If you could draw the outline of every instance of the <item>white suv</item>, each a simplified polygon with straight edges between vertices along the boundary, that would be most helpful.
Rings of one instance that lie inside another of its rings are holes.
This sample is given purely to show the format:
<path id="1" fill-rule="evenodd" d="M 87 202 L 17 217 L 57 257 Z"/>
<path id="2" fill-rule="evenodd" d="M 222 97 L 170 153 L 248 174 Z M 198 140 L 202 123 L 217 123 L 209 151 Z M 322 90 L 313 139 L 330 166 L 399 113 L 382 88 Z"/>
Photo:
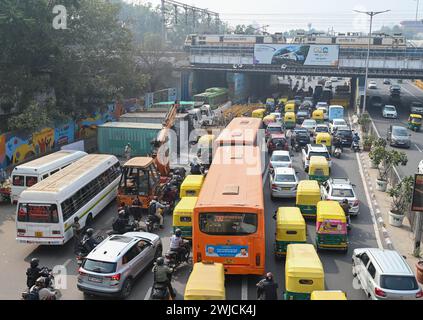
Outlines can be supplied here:
<path id="1" fill-rule="evenodd" d="M 304 166 L 304 170 L 307 172 L 308 171 L 310 158 L 313 156 L 321 156 L 325 157 L 328 162 L 329 166 L 330 169 L 332 165 L 332 163 L 331 158 L 326 146 L 322 144 L 307 144 L 302 150 L 302 161 Z"/>
<path id="2" fill-rule="evenodd" d="M 322 183 L 321 187 L 322 199 L 325 200 L 330 200 L 337 201 L 341 204 L 344 199 L 347 199 L 349 203 L 350 207 L 350 215 L 355 216 L 359 214 L 359 201 L 355 193 L 354 189 L 355 185 L 352 184 L 349 179 L 345 178 L 330 178 L 330 179 Z"/>
<path id="3" fill-rule="evenodd" d="M 352 270 L 353 276 L 357 279 L 359 284 L 370 299 L 375 300 L 408 300 L 423 299 L 423 292 L 419 286 L 411 269 L 402 256 L 395 251 L 375 248 L 362 248 L 353 250 L 352 263 Z"/>

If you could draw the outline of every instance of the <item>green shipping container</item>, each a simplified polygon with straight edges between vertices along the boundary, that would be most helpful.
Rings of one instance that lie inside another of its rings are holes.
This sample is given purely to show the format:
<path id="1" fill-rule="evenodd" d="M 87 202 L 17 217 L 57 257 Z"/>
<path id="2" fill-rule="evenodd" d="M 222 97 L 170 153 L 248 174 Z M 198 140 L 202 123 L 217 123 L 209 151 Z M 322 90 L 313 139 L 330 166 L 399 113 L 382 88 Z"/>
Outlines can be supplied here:
<path id="1" fill-rule="evenodd" d="M 151 141 L 157 138 L 157 136 L 162 128 L 162 124 L 148 123 L 111 122 L 98 126 L 97 142 L 98 148 L 98 152 L 104 154 L 111 154 L 117 156 L 124 156 L 124 149 L 127 143 L 130 143 L 132 148 L 132 152 L 131 156 L 145 156 L 151 153 L 152 150 Z"/>

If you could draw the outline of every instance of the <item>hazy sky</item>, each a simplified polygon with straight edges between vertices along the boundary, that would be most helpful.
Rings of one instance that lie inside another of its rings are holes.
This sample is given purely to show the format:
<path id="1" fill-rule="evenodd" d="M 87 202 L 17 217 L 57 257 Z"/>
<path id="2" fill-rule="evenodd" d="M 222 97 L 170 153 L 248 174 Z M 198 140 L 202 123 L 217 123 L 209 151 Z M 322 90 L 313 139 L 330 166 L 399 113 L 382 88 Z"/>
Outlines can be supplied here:
<path id="1" fill-rule="evenodd" d="M 417 0 L 374 0 L 370 1 L 354 0 L 296 0 L 292 1 L 282 0 L 197 0 L 178 0 L 184 3 L 211 10 L 221 14 L 221 19 L 230 23 L 230 25 L 256 23 L 262 25 L 270 25 L 268 31 L 272 32 L 298 28 L 308 29 L 307 24 L 311 23 L 313 28 L 326 31 L 330 28 L 340 32 L 351 31 L 368 31 L 368 16 L 352 12 L 353 10 L 370 11 L 380 11 L 389 9 L 392 11 L 375 17 L 374 24 L 375 29 L 385 26 L 393 26 L 403 20 L 414 20 L 416 15 Z M 130 2 L 151 3 L 155 5 L 160 4 L 160 0 L 124 0 Z M 421 12 L 419 19 L 423 19 L 423 1 L 420 2 Z"/>

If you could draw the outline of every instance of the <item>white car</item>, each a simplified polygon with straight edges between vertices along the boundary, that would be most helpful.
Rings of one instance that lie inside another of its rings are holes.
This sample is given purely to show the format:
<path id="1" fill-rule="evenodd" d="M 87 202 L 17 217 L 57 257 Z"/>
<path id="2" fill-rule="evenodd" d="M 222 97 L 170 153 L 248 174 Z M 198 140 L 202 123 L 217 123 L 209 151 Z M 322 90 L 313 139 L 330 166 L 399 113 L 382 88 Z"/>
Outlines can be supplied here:
<path id="1" fill-rule="evenodd" d="M 276 168 L 272 174 L 270 174 L 269 183 L 270 183 L 271 197 L 272 199 L 276 198 L 295 198 L 296 196 L 299 180 L 295 171 L 293 168 L 289 168 L 279 167 L 281 168 Z"/>
<path id="2" fill-rule="evenodd" d="M 330 129 L 332 134 L 335 130 L 336 132 L 336 128 L 342 126 L 348 126 L 347 122 L 343 119 L 333 119 L 330 125 Z"/>
<path id="3" fill-rule="evenodd" d="M 310 158 L 313 156 L 322 156 L 326 158 L 328 162 L 329 166 L 330 169 L 332 165 L 332 163 L 331 158 L 327 148 L 325 145 L 321 144 L 307 144 L 302 150 L 302 160 L 304 168 L 304 169 L 307 173 L 309 166 Z"/>
<path id="4" fill-rule="evenodd" d="M 338 77 L 331 77 L 330 80 L 332 83 L 335 82 L 339 81 L 338 80 Z"/>
<path id="5" fill-rule="evenodd" d="M 359 201 L 354 190 L 354 186 L 349 179 L 345 178 L 331 178 L 327 181 L 322 183 L 321 188 L 322 200 L 330 200 L 337 201 L 341 204 L 344 199 L 347 199 L 349 203 L 350 207 L 349 211 L 350 215 L 355 216 L 359 214 Z"/>
<path id="6" fill-rule="evenodd" d="M 398 116 L 395 106 L 391 105 L 385 105 L 385 107 L 383 109 L 383 117 L 386 118 L 392 118 L 396 119 Z"/>
<path id="7" fill-rule="evenodd" d="M 418 172 L 419 174 L 423 174 L 423 160 L 421 160 L 418 166 Z"/>
<path id="8" fill-rule="evenodd" d="M 277 150 L 275 150 L 272 154 L 271 159 L 270 157 L 269 169 L 272 171 L 277 168 L 282 167 L 287 167 L 291 168 L 292 166 L 292 160 L 289 151 Z"/>
<path id="9" fill-rule="evenodd" d="M 397 251 L 391 250 L 387 250 L 376 248 L 361 248 L 353 250 L 352 261 L 352 273 L 359 285 L 370 299 L 375 300 L 423 300 L 423 292 L 416 280 L 415 276 L 410 267 L 404 259 Z"/>
<path id="10" fill-rule="evenodd" d="M 273 112 L 275 113 L 271 113 L 269 114 L 275 116 L 277 122 L 281 122 L 282 120 L 282 116 L 280 112 Z"/>
<path id="11" fill-rule="evenodd" d="M 315 129 L 317 124 L 316 120 L 312 119 L 308 119 L 304 120 L 301 126 L 303 128 L 308 129 L 312 135 Z"/>
<path id="12" fill-rule="evenodd" d="M 368 85 L 368 89 L 377 89 L 377 85 L 375 81 L 370 81 Z"/>
<path id="13" fill-rule="evenodd" d="M 332 88 L 332 83 L 329 79 L 327 82 L 326 80 L 324 87 L 327 88 Z"/>
<path id="14" fill-rule="evenodd" d="M 329 108 L 327 107 L 329 107 L 327 103 L 328 102 L 319 102 L 316 104 L 316 108 L 323 107 Z"/>

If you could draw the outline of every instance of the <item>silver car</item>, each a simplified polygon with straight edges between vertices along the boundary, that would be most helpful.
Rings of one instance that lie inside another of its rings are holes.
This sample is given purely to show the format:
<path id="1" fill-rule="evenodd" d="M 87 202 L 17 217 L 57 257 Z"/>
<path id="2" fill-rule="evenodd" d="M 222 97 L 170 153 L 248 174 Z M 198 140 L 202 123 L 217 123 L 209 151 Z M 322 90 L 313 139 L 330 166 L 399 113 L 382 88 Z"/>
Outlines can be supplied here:
<path id="1" fill-rule="evenodd" d="M 299 180 L 295 171 L 293 168 L 279 167 L 280 168 L 275 168 L 274 172 L 270 176 L 269 183 L 270 181 L 271 199 L 278 198 L 295 198 L 296 196 Z"/>
<path id="2" fill-rule="evenodd" d="M 409 134 L 407 129 L 405 127 L 393 125 L 389 125 L 391 126 L 388 129 L 387 140 L 391 146 L 410 148 L 411 144 L 410 138 L 412 134 Z"/>
<path id="3" fill-rule="evenodd" d="M 118 296 L 121 298 L 126 298 L 130 295 L 134 281 L 139 274 L 153 263 L 156 259 L 162 255 L 162 244 L 159 236 L 155 234 L 143 232 L 130 232 L 122 235 L 113 235 L 107 238 L 102 242 L 92 251 L 88 255 L 79 269 L 78 281 L 77 286 L 79 290 L 87 294 L 106 296 Z"/>

